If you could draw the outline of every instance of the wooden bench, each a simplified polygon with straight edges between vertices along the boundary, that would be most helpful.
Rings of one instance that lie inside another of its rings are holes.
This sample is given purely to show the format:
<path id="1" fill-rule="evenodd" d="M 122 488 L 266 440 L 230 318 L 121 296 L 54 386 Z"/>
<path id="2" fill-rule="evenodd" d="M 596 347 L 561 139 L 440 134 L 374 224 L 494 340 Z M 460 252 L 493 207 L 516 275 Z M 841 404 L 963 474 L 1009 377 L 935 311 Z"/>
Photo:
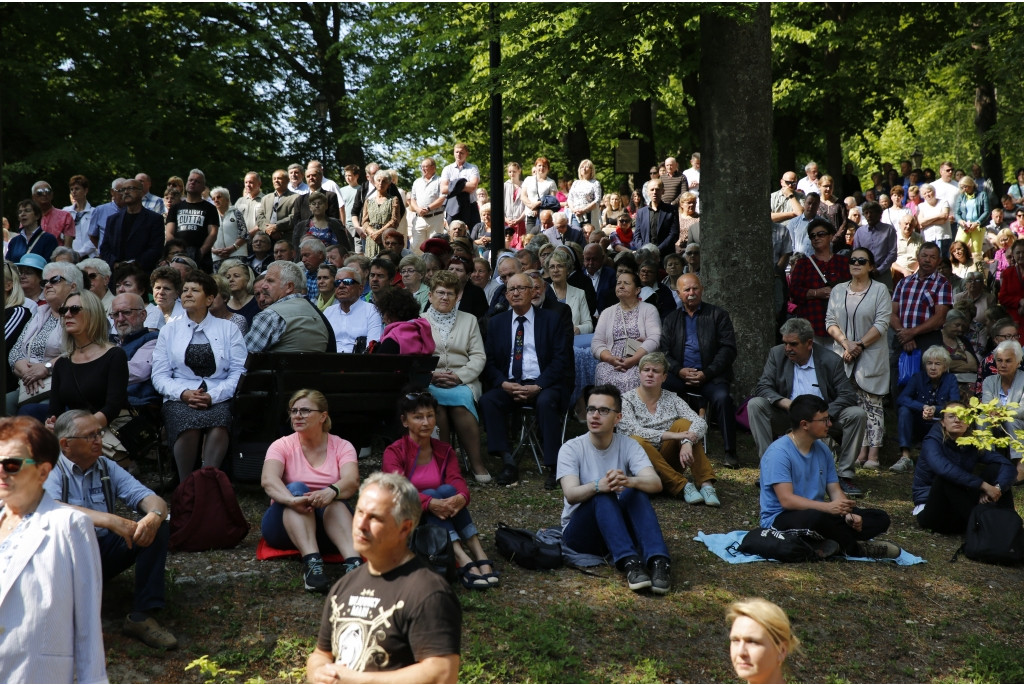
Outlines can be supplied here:
<path id="1" fill-rule="evenodd" d="M 382 355 L 313 353 L 303 354 L 262 353 L 249 355 L 244 373 L 232 402 L 233 426 L 232 477 L 241 482 L 258 482 L 267 446 L 276 439 L 291 432 L 287 414 L 288 400 L 295 391 L 306 388 L 318 390 L 326 396 L 332 423 L 331 432 L 348 440 L 358 448 L 370 444 L 373 436 L 381 432 L 385 425 L 396 420 L 396 404 L 400 390 L 410 383 L 426 388 L 438 359 L 431 355 Z"/>

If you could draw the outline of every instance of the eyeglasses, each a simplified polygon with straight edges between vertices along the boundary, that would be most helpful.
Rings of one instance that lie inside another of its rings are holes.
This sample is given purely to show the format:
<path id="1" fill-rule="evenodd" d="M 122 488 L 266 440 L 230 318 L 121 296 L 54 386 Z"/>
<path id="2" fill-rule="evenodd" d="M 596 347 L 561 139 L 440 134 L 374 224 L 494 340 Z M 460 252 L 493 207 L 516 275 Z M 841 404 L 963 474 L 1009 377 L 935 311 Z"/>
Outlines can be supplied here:
<path id="1" fill-rule="evenodd" d="M 611 412 L 615 411 L 614 408 L 606 407 L 586 406 L 586 414 L 598 413 L 601 417 L 607 417 Z"/>
<path id="2" fill-rule="evenodd" d="M 794 180 L 792 181 L 787 180 L 783 182 L 787 185 L 796 185 L 797 183 L 798 182 Z"/>
<path id="3" fill-rule="evenodd" d="M 513 286 L 507 288 L 507 292 L 514 293 L 519 293 L 525 291 L 532 290 L 534 286 Z"/>
<path id="4" fill-rule="evenodd" d="M 439 299 L 449 299 L 455 296 L 455 292 L 447 290 L 441 290 L 439 289 L 432 292 Z"/>
<path id="5" fill-rule="evenodd" d="M 342 286 L 342 285 L 347 286 L 357 285 L 358 283 L 355 279 L 351 278 L 344 278 L 340 279 L 335 279 L 334 284 L 335 288 Z"/>
<path id="6" fill-rule="evenodd" d="M 44 279 L 44 283 L 51 285 L 56 285 L 63 281 L 67 282 L 67 280 L 64 276 L 56 275 L 58 276 L 53 276 L 47 279 Z"/>
<path id="7" fill-rule="evenodd" d="M 63 317 L 69 313 L 73 316 L 77 316 L 79 314 L 83 311 L 84 307 L 80 305 L 73 305 L 69 306 L 63 306 L 57 309 L 59 315 Z"/>
<path id="8" fill-rule="evenodd" d="M 831 424 L 832 420 L 830 416 L 826 416 L 826 417 L 815 419 L 808 420 L 809 423 L 821 422 L 825 424 Z"/>
<path id="9" fill-rule="evenodd" d="M 995 339 L 1008 340 L 1019 340 L 1020 338 L 1019 334 L 1001 334 L 994 336 Z"/>
<path id="10" fill-rule="evenodd" d="M 303 408 L 291 408 L 288 413 L 293 417 L 308 418 L 311 413 L 316 412 L 323 412 L 323 410 L 301 407 Z"/>
<path id="11" fill-rule="evenodd" d="M 120 310 L 116 310 L 111 312 L 111 317 L 115 318 L 122 317 L 126 317 L 131 316 L 132 313 L 137 312 L 146 311 L 141 308 L 130 308 L 128 309 Z"/>
<path id="12" fill-rule="evenodd" d="M 7 474 L 15 474 L 19 472 L 25 464 L 37 464 L 38 462 L 32 459 L 27 458 L 7 457 L 0 457 L 0 468 Z"/>
<path id="13" fill-rule="evenodd" d="M 820 231 L 812 233 L 809 237 L 812 239 L 816 239 L 824 237 L 828 237 L 829 233 L 825 231 Z"/>
<path id="14" fill-rule="evenodd" d="M 185 264 L 191 266 L 190 261 L 188 257 L 180 256 L 175 256 L 169 261 L 172 263 L 176 263 Z"/>
<path id="15" fill-rule="evenodd" d="M 400 274 L 404 276 L 407 275 L 412 275 L 418 273 L 418 271 L 414 268 L 409 267 L 411 268 L 404 268 L 400 270 Z"/>
<path id="16" fill-rule="evenodd" d="M 862 257 L 858 258 L 850 258 L 848 262 L 852 265 L 856 265 L 861 266 L 868 264 L 869 260 L 867 259 L 869 258 Z"/>
<path id="17" fill-rule="evenodd" d="M 89 441 L 96 441 L 101 439 L 104 434 L 102 430 L 98 430 L 91 433 L 85 435 L 77 436 L 66 436 L 66 439 L 79 439 Z"/>
<path id="18" fill-rule="evenodd" d="M 97 272 L 95 272 L 91 273 L 83 274 L 86 279 L 91 282 L 93 281 L 101 276 L 101 274 Z"/>

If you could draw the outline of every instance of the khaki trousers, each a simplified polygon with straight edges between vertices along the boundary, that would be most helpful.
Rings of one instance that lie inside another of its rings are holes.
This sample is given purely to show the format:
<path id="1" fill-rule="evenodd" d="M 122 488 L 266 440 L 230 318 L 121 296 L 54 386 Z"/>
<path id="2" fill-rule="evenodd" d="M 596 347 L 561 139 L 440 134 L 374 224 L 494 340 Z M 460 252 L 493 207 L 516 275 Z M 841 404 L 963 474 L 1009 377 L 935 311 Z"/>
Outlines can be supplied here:
<path id="1" fill-rule="evenodd" d="M 679 496 L 688 481 L 683 475 L 684 468 L 681 464 L 679 454 L 681 442 L 677 440 L 663 440 L 659 451 L 646 439 L 633 435 L 632 439 L 638 442 L 645 451 L 662 481 L 665 491 L 674 496 Z M 704 482 L 715 479 L 714 471 L 700 441 L 693 443 L 693 460 L 690 465 L 691 476 L 696 487 L 700 487 Z M 669 430 L 673 432 L 683 432 L 689 430 L 690 421 L 680 418 L 673 423 Z"/>

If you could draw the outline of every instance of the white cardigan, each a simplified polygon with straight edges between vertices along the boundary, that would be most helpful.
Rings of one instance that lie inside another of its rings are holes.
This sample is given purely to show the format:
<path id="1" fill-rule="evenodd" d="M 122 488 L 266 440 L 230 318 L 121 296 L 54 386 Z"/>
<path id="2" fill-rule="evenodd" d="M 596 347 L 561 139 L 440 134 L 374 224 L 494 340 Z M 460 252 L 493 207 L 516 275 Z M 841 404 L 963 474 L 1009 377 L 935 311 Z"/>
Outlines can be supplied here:
<path id="1" fill-rule="evenodd" d="M 238 327 L 233 322 L 209 315 L 198 325 L 186 316 L 169 323 L 160 330 L 153 356 L 151 379 L 156 390 L 168 400 L 179 400 L 183 391 L 197 389 L 201 382 L 205 381 L 213 404 L 226 401 L 234 395 L 247 358 L 246 344 Z M 196 330 L 203 331 L 210 342 L 216 362 L 216 371 L 212 376 L 205 378 L 198 377 L 184 362 L 185 351 Z"/>
<path id="2" fill-rule="evenodd" d="M 573 325 L 579 328 L 579 334 L 582 335 L 593 333 L 594 329 L 593 319 L 590 314 L 585 292 L 581 289 L 567 284 L 565 303 L 571 308 Z"/>

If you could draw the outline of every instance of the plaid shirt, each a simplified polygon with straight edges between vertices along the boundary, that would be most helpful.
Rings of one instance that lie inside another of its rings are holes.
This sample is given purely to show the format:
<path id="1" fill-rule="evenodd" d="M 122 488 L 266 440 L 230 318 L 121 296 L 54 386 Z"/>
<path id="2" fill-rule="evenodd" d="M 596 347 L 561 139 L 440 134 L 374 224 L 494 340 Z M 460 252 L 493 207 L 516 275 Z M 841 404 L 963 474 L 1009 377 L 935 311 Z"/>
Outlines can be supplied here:
<path id="1" fill-rule="evenodd" d="M 280 339 L 286 328 L 286 320 L 275 311 L 266 309 L 257 314 L 253 319 L 248 332 L 245 337 L 246 347 L 250 353 L 259 353 L 275 345 Z M 304 296 L 298 293 L 292 293 L 277 301 L 281 301 Z"/>
<path id="2" fill-rule="evenodd" d="M 810 255 L 797 261 L 792 268 L 790 276 L 790 288 L 791 298 L 796 306 L 795 312 L 796 316 L 807 319 L 812 325 L 816 336 L 827 336 L 825 325 L 825 317 L 828 299 L 809 299 L 808 291 L 812 289 L 821 289 L 850 279 L 849 266 L 849 257 L 836 254 L 827 262 L 822 262 Z M 812 263 L 812 258 L 829 283 L 824 282 Z"/>
<path id="3" fill-rule="evenodd" d="M 318 270 L 310 271 L 306 270 L 307 289 L 305 297 L 312 303 L 316 304 L 319 294 L 317 279 Z"/>
<path id="4" fill-rule="evenodd" d="M 901 280 L 897 286 L 892 298 L 897 307 L 898 315 L 903 326 L 909 328 L 917 327 L 929 319 L 935 312 L 935 307 L 944 305 L 951 307 L 953 303 L 951 286 L 947 280 L 936 271 L 929 276 L 923 277 L 918 272 Z"/>

